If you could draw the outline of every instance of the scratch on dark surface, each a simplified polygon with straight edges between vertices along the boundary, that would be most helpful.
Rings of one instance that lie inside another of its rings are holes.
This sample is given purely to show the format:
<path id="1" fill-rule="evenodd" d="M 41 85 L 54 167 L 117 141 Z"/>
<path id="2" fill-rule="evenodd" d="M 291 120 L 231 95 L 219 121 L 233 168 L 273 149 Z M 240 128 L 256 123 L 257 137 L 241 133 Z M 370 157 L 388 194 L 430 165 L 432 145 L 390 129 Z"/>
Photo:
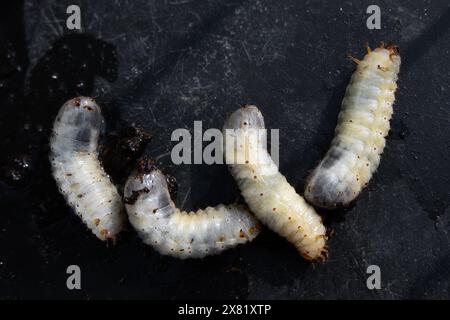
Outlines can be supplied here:
<path id="1" fill-rule="evenodd" d="M 133 94 L 140 95 L 145 91 L 153 91 L 153 88 L 149 88 L 145 85 L 148 83 L 153 83 L 157 82 L 157 79 L 168 73 L 173 72 L 176 62 L 179 60 L 180 54 L 190 47 L 194 47 L 201 39 L 200 35 L 202 35 L 204 30 L 213 30 L 220 25 L 221 21 L 234 11 L 236 7 L 245 2 L 245 0 L 241 0 L 238 4 L 231 6 L 224 5 L 223 7 L 210 14 L 207 18 L 203 19 L 201 24 L 195 27 L 193 31 L 188 33 L 187 37 L 181 37 L 172 41 L 174 43 L 171 52 L 158 59 L 150 66 L 154 70 L 162 70 L 156 74 L 149 72 L 144 72 L 141 78 L 137 79 L 137 87 L 125 87 L 126 92 L 119 92 L 115 93 L 122 96 L 131 94 L 126 91 L 133 90 Z"/>
<path id="2" fill-rule="evenodd" d="M 183 208 L 185 205 L 191 191 L 191 187 L 189 187 L 183 199 L 181 204 L 181 208 Z"/>
<path id="3" fill-rule="evenodd" d="M 247 51 L 246 43 L 243 41 L 241 41 L 241 44 L 245 53 L 247 57 L 249 62 L 252 62 L 252 59 L 250 55 L 248 49 Z"/>
<path id="4" fill-rule="evenodd" d="M 156 20 L 156 17 L 155 17 L 153 8 L 151 6 L 150 10 L 150 14 L 153 25 L 157 28 L 156 32 L 159 32 L 163 31 L 162 27 L 160 25 Z"/>
<path id="5" fill-rule="evenodd" d="M 200 15 L 194 11 L 193 10 L 189 10 L 188 12 L 195 17 L 198 23 L 201 23 L 202 19 Z"/>
<path id="6" fill-rule="evenodd" d="M 408 44 L 407 44 L 405 49 L 401 51 L 402 59 L 402 72 L 407 72 L 414 64 L 418 60 L 428 51 L 429 51 L 438 40 L 444 36 L 450 27 L 450 8 L 447 8 L 443 14 L 434 22 L 421 33 L 418 37 Z"/>
<path id="7" fill-rule="evenodd" d="M 42 17 L 44 18 L 50 27 L 53 31 L 55 35 L 55 36 L 59 36 L 63 34 L 63 31 L 61 26 L 60 25 L 60 20 L 57 19 L 54 13 L 54 11 L 51 6 L 48 10 L 44 6 L 41 12 Z M 51 16 L 51 19 L 48 17 L 46 13 L 47 11 L 49 11 Z"/>
<path id="8" fill-rule="evenodd" d="M 159 156 L 155 157 L 155 162 L 159 161 L 160 160 L 165 157 L 169 156 L 171 153 L 169 152 L 165 152 L 167 153 L 160 154 Z"/>
<path id="9" fill-rule="evenodd" d="M 187 4 L 193 1 L 194 0 L 180 0 L 176 1 L 169 1 L 169 4 L 172 5 L 178 5 Z"/>

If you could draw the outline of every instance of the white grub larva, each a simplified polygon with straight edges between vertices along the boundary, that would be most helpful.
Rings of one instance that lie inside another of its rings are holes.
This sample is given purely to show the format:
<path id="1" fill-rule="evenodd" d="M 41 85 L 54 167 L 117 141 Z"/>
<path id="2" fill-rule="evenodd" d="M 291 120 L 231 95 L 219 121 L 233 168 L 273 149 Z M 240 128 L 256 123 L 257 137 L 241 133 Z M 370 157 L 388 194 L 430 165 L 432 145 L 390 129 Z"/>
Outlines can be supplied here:
<path id="1" fill-rule="evenodd" d="M 357 64 L 357 68 L 352 77 L 343 100 L 334 137 L 330 148 L 323 159 L 307 179 L 305 190 L 305 197 L 308 201 L 316 206 L 330 209 L 346 206 L 357 197 L 361 191 L 368 183 L 372 175 L 378 167 L 385 144 L 385 138 L 390 128 L 389 121 L 393 112 L 392 106 L 395 98 L 396 83 L 401 61 L 397 47 L 392 45 L 385 47 L 384 44 L 372 51 L 367 46 L 368 52 L 362 61 L 352 58 Z"/>
<path id="2" fill-rule="evenodd" d="M 100 239 L 115 241 L 117 234 L 123 229 L 125 218 L 122 200 L 116 188 L 102 167 L 98 157 L 98 142 L 100 133 L 104 125 L 104 121 L 100 108 L 93 99 L 86 97 L 78 97 L 66 102 L 61 108 L 54 123 L 53 131 L 50 141 L 50 158 L 53 174 L 61 193 L 65 196 L 66 200 L 92 232 Z"/>
<path id="3" fill-rule="evenodd" d="M 185 212 L 176 207 L 171 199 L 166 178 L 159 170 L 144 159 L 140 161 L 137 170 L 131 174 L 126 183 L 124 192 L 125 198 L 125 205 L 130 222 L 137 231 L 143 242 L 151 246 L 160 253 L 182 259 L 189 258 L 202 258 L 208 255 L 217 254 L 227 249 L 254 239 L 258 235 L 260 228 L 259 223 L 246 207 L 239 205 L 220 205 L 199 210 L 195 212 Z"/>
<path id="4" fill-rule="evenodd" d="M 263 116 L 256 106 L 245 106 L 234 112 L 225 123 L 223 131 L 225 138 L 225 160 L 242 193 L 250 209 L 260 221 L 295 245 L 301 255 L 308 260 L 323 260 L 327 257 L 326 238 L 326 229 L 322 223 L 322 219 L 315 211 L 294 189 L 280 172 L 268 152 L 266 146 L 266 136 Z"/>

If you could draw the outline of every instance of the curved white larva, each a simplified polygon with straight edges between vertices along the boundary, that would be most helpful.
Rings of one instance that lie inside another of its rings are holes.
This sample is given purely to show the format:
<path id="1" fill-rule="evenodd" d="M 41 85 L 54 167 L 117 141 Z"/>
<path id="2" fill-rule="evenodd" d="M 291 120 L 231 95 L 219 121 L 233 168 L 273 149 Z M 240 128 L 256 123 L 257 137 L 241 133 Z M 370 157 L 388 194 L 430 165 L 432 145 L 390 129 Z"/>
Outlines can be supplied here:
<path id="1" fill-rule="evenodd" d="M 114 240 L 123 227 L 125 218 L 123 211 L 122 200 L 117 190 L 103 169 L 98 158 L 98 140 L 104 121 L 100 108 L 93 99 L 86 97 L 79 97 L 68 101 L 62 106 L 55 120 L 52 135 L 50 141 L 50 158 L 54 177 L 62 194 L 65 196 L 66 200 L 97 237 L 102 240 Z"/>
<path id="2" fill-rule="evenodd" d="M 324 260 L 327 254 L 326 243 L 326 229 L 322 223 L 322 219 L 315 211 L 294 189 L 280 172 L 267 151 L 265 142 L 266 136 L 263 116 L 256 106 L 245 106 L 234 112 L 225 123 L 224 128 L 225 143 L 224 145 L 226 162 L 241 191 L 249 207 L 256 217 L 270 228 L 294 244 L 302 256 L 309 260 Z"/>
<path id="3" fill-rule="evenodd" d="M 382 46 L 373 51 L 369 51 L 362 61 L 354 59 L 358 65 L 347 88 L 339 116 L 334 138 L 328 151 L 323 159 L 307 179 L 305 190 L 305 197 L 308 201 L 316 206 L 330 209 L 347 205 L 358 196 L 363 187 L 367 185 L 372 175 L 379 165 L 380 157 L 385 145 L 385 138 L 390 128 L 389 121 L 393 112 L 392 106 L 395 98 L 396 83 L 401 61 L 397 48 L 393 46 L 386 47 Z"/>
<path id="4" fill-rule="evenodd" d="M 189 258 L 200 258 L 210 255 L 217 254 L 227 249 L 254 239 L 258 235 L 260 228 L 259 222 L 249 212 L 244 206 L 236 205 L 220 205 L 188 213 L 177 208 L 171 199 L 165 176 L 157 169 L 153 167 L 148 167 L 146 163 L 141 163 L 140 168 L 129 177 L 125 186 L 125 205 L 130 222 L 137 231 L 143 242 L 151 246 L 162 254 L 184 259 Z"/>

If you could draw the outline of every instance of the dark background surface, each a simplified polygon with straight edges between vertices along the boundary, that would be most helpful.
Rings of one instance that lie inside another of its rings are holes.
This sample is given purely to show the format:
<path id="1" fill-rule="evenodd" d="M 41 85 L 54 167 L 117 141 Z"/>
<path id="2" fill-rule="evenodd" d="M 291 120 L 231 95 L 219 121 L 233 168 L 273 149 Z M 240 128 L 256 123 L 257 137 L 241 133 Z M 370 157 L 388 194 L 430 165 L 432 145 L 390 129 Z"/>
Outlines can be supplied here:
<path id="1" fill-rule="evenodd" d="M 161 1 L 86 1 L 18 1 L 1 9 L 0 96 L 1 171 L 0 192 L 0 298 L 243 298 L 304 299 L 337 298 L 351 299 L 450 298 L 450 214 L 449 203 L 450 163 L 449 146 L 450 70 L 448 61 L 450 46 L 450 13 L 447 1 L 378 1 L 382 11 L 382 30 L 366 29 L 366 8 L 372 1 Z M 352 208 L 343 212 L 323 212 L 327 226 L 335 231 L 329 242 L 330 258 L 326 263 L 313 265 L 303 260 L 289 244 L 266 228 L 254 242 L 206 259 L 182 261 L 162 256 L 143 244 L 131 229 L 124 233 L 116 246 L 108 247 L 93 236 L 66 205 L 50 174 L 47 157 L 49 129 L 57 111 L 63 102 L 79 94 L 94 96 L 108 114 L 109 133 L 128 125 L 139 125 L 155 135 L 145 152 L 177 178 L 180 187 L 175 201 L 189 210 L 234 201 L 239 193 L 224 165 L 173 166 L 170 162 L 170 133 L 176 128 L 188 128 L 192 133 L 194 120 L 202 120 L 204 128 L 220 128 L 228 114 L 244 103 L 258 104 L 265 116 L 267 128 L 280 128 L 280 170 L 301 194 L 307 174 L 324 154 L 331 140 L 344 91 L 354 67 L 345 55 L 363 56 L 365 41 L 375 47 L 381 40 L 399 44 L 403 61 L 390 133 L 379 169 Z M 65 26 L 66 9 L 69 4 L 79 4 L 82 15 L 82 32 L 68 31 Z M 71 264 L 80 265 L 82 272 L 82 291 L 69 291 L 66 287 L 66 267 Z M 382 290 L 369 291 L 366 286 L 366 268 L 373 264 L 380 266 L 382 274 Z"/>

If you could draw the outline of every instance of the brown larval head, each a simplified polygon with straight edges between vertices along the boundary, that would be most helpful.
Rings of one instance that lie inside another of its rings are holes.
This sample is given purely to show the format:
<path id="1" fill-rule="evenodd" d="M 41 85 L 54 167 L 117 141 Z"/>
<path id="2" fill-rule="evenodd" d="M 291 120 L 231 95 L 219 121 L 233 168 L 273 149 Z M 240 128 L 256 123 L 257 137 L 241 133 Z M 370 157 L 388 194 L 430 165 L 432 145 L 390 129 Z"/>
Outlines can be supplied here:
<path id="1" fill-rule="evenodd" d="M 389 53 L 390 58 L 392 58 L 392 56 L 398 56 L 400 52 L 399 48 L 400 47 L 392 43 L 386 45 L 383 41 L 382 43 L 381 41 L 379 49 L 380 48 L 385 49 L 389 51 L 390 55 Z"/>

